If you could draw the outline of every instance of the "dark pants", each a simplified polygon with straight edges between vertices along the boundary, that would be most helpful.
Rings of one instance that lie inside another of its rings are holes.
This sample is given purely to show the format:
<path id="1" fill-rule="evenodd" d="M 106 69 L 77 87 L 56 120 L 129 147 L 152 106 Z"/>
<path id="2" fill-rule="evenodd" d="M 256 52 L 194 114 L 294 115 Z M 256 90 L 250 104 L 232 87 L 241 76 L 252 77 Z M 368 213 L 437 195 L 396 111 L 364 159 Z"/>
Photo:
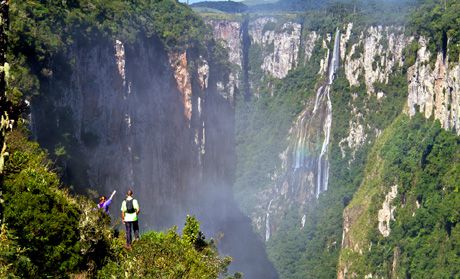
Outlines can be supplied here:
<path id="1" fill-rule="evenodd" d="M 134 230 L 134 235 L 135 239 L 139 239 L 139 228 L 138 221 L 135 221 L 131 222 L 125 222 L 126 234 L 126 241 L 129 246 L 132 242 L 132 239 L 131 230 Z"/>

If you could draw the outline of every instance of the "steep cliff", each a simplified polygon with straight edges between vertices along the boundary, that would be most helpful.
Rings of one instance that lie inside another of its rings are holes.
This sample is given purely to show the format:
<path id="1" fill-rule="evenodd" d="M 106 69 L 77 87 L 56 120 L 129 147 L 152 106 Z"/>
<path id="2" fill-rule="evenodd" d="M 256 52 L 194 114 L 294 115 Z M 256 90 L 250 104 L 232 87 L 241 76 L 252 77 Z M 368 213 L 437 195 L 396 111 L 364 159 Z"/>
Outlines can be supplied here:
<path id="1" fill-rule="evenodd" d="M 151 208 L 145 207 L 145 214 L 154 214 L 146 220 L 156 220 L 164 227 L 167 223 L 161 224 L 162 220 L 169 220 L 182 210 L 174 209 L 176 203 L 181 204 L 174 194 L 189 189 L 181 180 L 199 170 L 190 169 L 192 164 L 183 163 L 199 157 L 198 149 L 194 144 L 192 131 L 183 135 L 183 130 L 188 131 L 191 119 L 191 86 L 185 57 L 178 55 L 170 60 L 158 41 L 141 39 L 132 46 L 125 46 L 119 41 L 113 44 L 108 42 L 88 49 L 75 45 L 68 57 L 75 60 L 75 69 L 71 72 L 56 72 L 49 82 L 49 91 L 59 95 L 52 98 L 37 98 L 32 104 L 32 118 L 36 138 L 52 150 L 61 143 L 61 139 L 72 141 L 71 150 L 67 150 L 69 159 L 64 158 L 64 174 L 68 181 L 81 190 L 88 185 L 102 192 L 109 192 L 112 188 L 125 189 L 132 187 L 147 197 L 158 197 L 156 204 L 145 200 L 144 204 L 151 204 Z M 166 140 L 178 136 L 184 141 L 178 143 Z M 164 191 L 150 185 L 169 185 Z M 178 168 L 185 177 L 173 175 Z M 173 150 L 190 150 L 191 152 L 173 152 Z M 169 63 L 177 63 L 172 69 Z M 171 214 L 168 218 L 163 214 Z"/>
<path id="2" fill-rule="evenodd" d="M 459 125 L 460 85 L 460 67 L 458 61 L 453 57 L 444 57 L 443 53 L 431 53 L 427 48 L 427 39 L 421 37 L 419 41 L 420 48 L 417 52 L 417 59 L 415 64 L 409 68 L 408 73 L 409 92 L 408 97 L 408 113 L 412 116 L 417 112 L 423 113 L 426 118 L 433 117 L 441 122 L 442 127 L 446 129 L 451 129 L 455 131 L 460 135 Z"/>
<path id="3" fill-rule="evenodd" d="M 444 152 L 452 147 L 454 155 L 457 144 L 444 142 L 445 138 L 456 138 L 449 132 L 440 132 L 436 126 L 429 128 L 429 123 L 423 123 L 418 129 L 415 123 L 424 122 L 419 119 L 393 124 L 374 147 L 381 155 L 371 154 L 367 160 L 374 163 L 367 167 L 365 177 L 351 203 L 343 212 L 343 223 L 342 248 L 338 274 L 338 278 L 374 277 L 394 278 L 412 276 L 416 277 L 425 259 L 418 258 L 418 251 L 426 249 L 436 251 L 437 247 L 423 248 L 428 238 L 435 240 L 450 248 L 450 241 L 456 241 L 450 235 L 455 225 L 442 223 L 456 217 L 444 217 L 428 226 L 443 227 L 448 229 L 424 228 L 425 233 L 420 232 L 413 223 L 417 217 L 415 211 L 420 208 L 430 211 L 429 218 L 431 223 L 441 209 L 433 207 L 427 200 L 437 199 L 439 194 L 438 190 L 442 189 L 442 200 L 446 200 L 445 212 L 455 212 L 455 206 L 446 201 L 453 199 L 455 195 L 449 188 L 449 180 L 442 178 L 446 169 L 445 165 L 450 159 L 435 152 Z M 417 47 L 414 54 L 415 65 L 407 65 L 406 82 L 408 91 L 405 97 L 404 114 L 417 118 L 416 112 L 421 112 L 425 118 L 439 120 L 442 128 L 458 134 L 458 63 L 455 59 L 443 59 L 443 52 L 433 56 L 427 49 L 426 39 L 422 37 L 416 42 L 411 38 L 403 39 L 403 47 L 410 48 L 409 42 Z M 407 146 L 419 146 L 412 151 L 402 150 L 396 154 L 384 154 L 389 150 L 381 146 L 400 146 L 399 138 L 406 138 Z M 438 263 L 433 267 L 442 270 L 443 274 L 455 274 L 450 264 L 443 264 L 435 257 L 430 259 Z M 413 133 L 427 128 L 425 137 L 417 142 Z M 411 154 L 398 164 L 388 156 L 407 156 L 402 154 Z M 415 249 L 406 243 L 415 239 L 420 247 Z M 385 175 L 390 164 L 395 164 L 392 175 Z M 427 177 L 438 182 L 439 189 L 426 181 Z M 430 164 L 436 164 L 438 172 L 432 173 Z M 436 144 L 444 144 L 446 148 L 433 149 Z M 449 234 L 446 241 L 437 239 L 442 235 Z M 390 98 L 383 89 L 380 98 Z M 409 229 L 410 222 L 412 235 L 402 231 Z M 411 177 L 405 177 L 409 165 Z M 417 161 L 421 162 L 419 167 L 412 165 Z M 405 50 L 406 56 L 412 55 Z M 424 173 L 420 179 L 418 173 Z M 392 229 L 398 231 L 393 234 Z M 406 129 L 405 132 L 397 129 Z M 389 178 L 394 175 L 398 178 Z M 349 79 L 351 85 L 353 79 Z"/>
<path id="4" fill-rule="evenodd" d="M 456 143 L 446 143 L 444 138 L 456 138 L 449 132 L 440 131 L 436 126 L 429 128 L 429 123 L 423 123 L 421 127 L 415 128 L 414 124 L 422 120 L 405 120 L 406 122 L 394 124 L 379 141 L 383 142 L 374 147 L 381 155 L 370 155 L 368 161 L 375 163 L 366 171 L 366 175 L 352 202 L 344 211 L 342 247 L 338 274 L 338 278 L 353 278 L 361 276 L 395 278 L 409 276 L 418 277 L 421 267 L 427 259 L 418 254 L 422 249 L 435 255 L 436 245 L 428 249 L 426 241 L 436 241 L 446 248 L 445 254 L 451 253 L 451 242 L 456 239 L 451 234 L 455 227 L 455 217 L 435 217 L 443 209 L 448 215 L 455 211 L 455 207 L 450 200 L 455 199 L 455 194 L 450 187 L 455 179 L 444 178 L 444 171 L 451 172 L 444 165 L 451 160 L 449 156 L 456 156 Z M 417 118 L 416 112 L 421 112 L 425 118 L 440 120 L 440 127 L 457 133 L 458 113 L 458 62 L 443 60 L 442 52 L 431 58 L 422 37 L 419 41 L 420 47 L 417 51 L 415 64 L 407 69 L 408 91 L 405 112 L 409 116 Z M 390 156 L 403 156 L 410 153 L 402 163 L 397 164 L 395 158 L 390 159 L 386 149 L 380 145 L 401 147 L 400 138 L 405 138 L 407 146 L 418 146 L 411 151 L 401 149 L 396 155 L 392 152 Z M 437 269 L 444 274 L 456 274 L 449 263 L 442 264 L 442 260 L 434 256 L 429 260 L 437 263 L 431 268 Z M 433 206 L 432 199 L 441 199 L 445 205 L 442 209 Z M 429 211 L 425 221 L 420 221 L 421 216 L 417 215 L 418 208 L 423 212 Z M 410 133 L 427 128 L 426 132 L 420 131 L 419 140 Z M 411 241 L 417 241 L 419 247 L 415 249 L 407 244 Z M 395 164 L 392 175 L 386 174 L 390 164 Z M 451 148 L 448 156 L 439 154 Z M 423 228 L 417 228 L 416 222 L 423 222 Z M 437 143 L 446 147 L 436 148 Z M 430 171 L 431 167 L 437 169 L 434 173 Z"/>
<path id="5" fill-rule="evenodd" d="M 353 199 L 344 212 L 343 238 L 337 278 L 387 278 L 422 277 L 426 274 L 437 274 L 441 276 L 454 277 L 459 272 L 454 255 L 458 249 L 458 195 L 455 190 L 458 186 L 458 156 L 459 152 L 458 137 L 441 129 L 441 124 L 424 119 L 420 114 L 410 118 L 405 115 L 400 117 L 382 133 L 371 151 L 369 159 L 373 164 L 367 165 L 363 181 Z"/>
<path id="6" fill-rule="evenodd" d="M 229 53 L 229 62 L 237 66 L 233 70 L 237 86 L 242 89 L 248 88 L 253 94 L 257 95 L 264 82 L 270 77 L 281 79 L 285 77 L 291 69 L 295 68 L 299 63 L 299 58 L 304 56 L 307 61 L 312 53 L 313 49 L 305 49 L 305 54 L 300 55 L 300 50 L 302 42 L 302 27 L 300 23 L 294 22 L 287 20 L 283 17 L 278 17 L 260 16 L 262 17 L 248 18 L 237 20 L 209 20 L 206 22 L 212 26 L 215 38 L 222 40 Z M 306 38 L 309 45 L 313 45 L 317 37 L 314 32 Z"/>

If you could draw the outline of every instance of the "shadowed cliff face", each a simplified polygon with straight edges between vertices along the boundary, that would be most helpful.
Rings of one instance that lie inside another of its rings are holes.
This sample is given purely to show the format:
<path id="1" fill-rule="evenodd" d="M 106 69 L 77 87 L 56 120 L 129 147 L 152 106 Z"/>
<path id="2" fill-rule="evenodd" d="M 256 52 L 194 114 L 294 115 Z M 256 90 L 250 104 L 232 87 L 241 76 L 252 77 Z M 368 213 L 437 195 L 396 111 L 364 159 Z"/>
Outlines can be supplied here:
<path id="1" fill-rule="evenodd" d="M 90 46 L 74 46 L 65 57 L 57 58 L 52 66 L 53 74 L 42 89 L 44 93 L 32 102 L 32 117 L 34 137 L 56 157 L 66 182 L 74 186 L 77 191 L 84 192 L 89 188 L 107 196 L 113 189 L 119 190 L 111 207 L 112 216 L 118 218 L 120 204 L 127 189 L 131 186 L 141 205 L 141 228 L 146 229 L 161 229 L 183 223 L 186 214 L 195 214 L 202 223 L 202 228 L 207 236 L 213 236 L 221 232 L 225 235 L 219 242 L 223 253 L 234 257 L 233 269 L 245 273 L 248 278 L 276 278 L 276 272 L 267 259 L 262 243 L 252 231 L 249 219 L 241 214 L 233 200 L 232 186 L 235 168 L 233 88 L 228 81 L 229 75 L 219 64 L 193 49 L 180 53 L 167 53 L 158 40 L 142 38 L 127 46 L 118 40 L 115 44 L 108 42 Z"/>
<path id="2" fill-rule="evenodd" d="M 51 95 L 41 97 L 33 103 L 33 120 L 37 139 L 52 151 L 58 146 L 63 146 L 68 154 L 58 159 L 63 164 L 64 178 L 80 192 L 89 187 L 102 194 L 117 189 L 120 193 L 113 208 L 114 213 L 123 194 L 129 187 L 133 188 L 144 208 L 143 214 L 148 216 L 144 225 L 154 225 L 167 226 L 175 214 L 179 214 L 183 210 L 175 205 L 183 205 L 183 196 L 173 193 L 182 193 L 188 188 L 185 182 L 197 166 L 191 164 L 195 151 L 192 147 L 193 142 L 191 132 L 184 133 L 188 128 L 180 93 L 175 84 L 166 53 L 159 48 L 159 42 L 143 40 L 125 48 L 125 57 L 115 59 L 115 48 L 109 43 L 88 49 L 75 46 L 70 55 L 75 62 L 74 67 L 70 72 L 62 69 L 61 65 L 56 65 L 55 76 L 51 79 L 47 90 Z M 125 59 L 124 72 L 117 63 Z M 196 182 L 191 180 L 187 183 L 192 185 Z"/>

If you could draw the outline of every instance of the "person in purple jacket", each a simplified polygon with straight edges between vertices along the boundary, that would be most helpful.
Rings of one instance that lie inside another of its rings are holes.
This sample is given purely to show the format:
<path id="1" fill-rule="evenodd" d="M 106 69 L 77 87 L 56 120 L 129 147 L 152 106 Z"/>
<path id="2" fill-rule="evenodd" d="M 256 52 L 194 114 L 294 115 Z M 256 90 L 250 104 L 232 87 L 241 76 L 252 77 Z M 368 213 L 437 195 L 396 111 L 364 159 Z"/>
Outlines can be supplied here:
<path id="1" fill-rule="evenodd" d="M 101 196 L 99 199 L 98 207 L 99 209 L 103 209 L 104 212 L 108 214 L 109 212 L 109 205 L 111 204 L 113 196 L 115 195 L 116 191 L 115 189 L 108 200 L 105 196 Z"/>

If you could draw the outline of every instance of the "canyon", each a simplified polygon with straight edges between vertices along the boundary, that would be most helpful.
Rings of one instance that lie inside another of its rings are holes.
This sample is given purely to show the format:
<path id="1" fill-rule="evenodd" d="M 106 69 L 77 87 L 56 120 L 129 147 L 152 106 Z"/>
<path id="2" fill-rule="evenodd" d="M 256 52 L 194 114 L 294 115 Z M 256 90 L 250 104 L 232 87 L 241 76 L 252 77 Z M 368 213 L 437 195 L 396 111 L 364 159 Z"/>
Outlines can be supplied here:
<path id="1" fill-rule="evenodd" d="M 194 49 L 167 51 L 158 39 L 141 37 L 130 43 L 119 40 L 102 42 L 89 46 L 75 45 L 63 59 L 73 61 L 71 71 L 54 71 L 42 90 L 52 93 L 46 97 L 35 97 L 31 107 L 31 129 L 34 138 L 55 155 L 65 181 L 78 192 L 86 193 L 90 189 L 104 194 L 116 189 L 121 193 L 132 187 L 142 207 L 141 227 L 161 229 L 183 222 L 185 214 L 195 214 L 202 223 L 207 235 L 224 234 L 220 244 L 222 251 L 234 257 L 234 269 L 243 271 L 249 278 L 277 278 L 277 272 L 267 258 L 264 246 L 280 231 L 289 212 L 295 211 L 295 230 L 303 230 L 312 209 L 328 195 L 332 161 L 345 160 L 351 169 L 358 154 L 373 144 L 385 128 L 370 122 L 372 112 L 369 103 L 384 104 L 393 93 L 383 90 L 404 67 L 404 49 L 416 39 L 406 34 L 402 26 L 358 26 L 352 23 L 344 23 L 335 30 L 311 30 L 299 20 L 280 16 L 258 16 L 239 20 L 205 19 L 211 27 L 215 40 L 227 49 L 229 62 L 215 61 L 210 52 Z M 279 155 L 276 169 L 262 170 L 271 182 L 263 185 L 244 185 L 251 206 L 240 206 L 238 189 L 234 187 L 238 162 L 235 129 L 239 100 L 258 100 L 267 88 L 272 95 L 284 93 L 274 91 L 273 82 L 286 80 L 295 71 L 313 62 L 318 59 L 317 82 L 310 90 L 316 92 L 302 100 L 302 110 L 293 117 L 283 150 Z M 404 101 L 404 113 L 412 117 L 417 112 L 440 121 L 442 127 L 459 135 L 460 67 L 456 58 L 429 52 L 425 38 L 420 38 L 415 64 L 410 66 L 405 74 L 408 89 Z M 339 78 L 348 82 L 351 96 L 346 106 L 349 112 L 346 132 L 339 138 L 334 137 L 335 99 L 346 92 L 334 92 L 334 82 Z M 344 210 L 342 249 L 360 249 L 348 232 L 358 225 L 355 221 L 360 212 L 356 210 Z M 386 223 L 393 217 L 390 203 L 397 190 L 392 189 L 383 207 Z M 331 148 L 340 149 L 340 158 L 332 157 Z M 58 58 L 50 68 L 59 69 L 63 66 Z M 116 212 L 122 200 L 119 196 L 112 211 Z M 360 87 L 365 88 L 365 94 L 358 94 Z M 329 244 L 337 247 L 338 239 Z M 392 233 L 384 228 L 384 234 Z"/>

